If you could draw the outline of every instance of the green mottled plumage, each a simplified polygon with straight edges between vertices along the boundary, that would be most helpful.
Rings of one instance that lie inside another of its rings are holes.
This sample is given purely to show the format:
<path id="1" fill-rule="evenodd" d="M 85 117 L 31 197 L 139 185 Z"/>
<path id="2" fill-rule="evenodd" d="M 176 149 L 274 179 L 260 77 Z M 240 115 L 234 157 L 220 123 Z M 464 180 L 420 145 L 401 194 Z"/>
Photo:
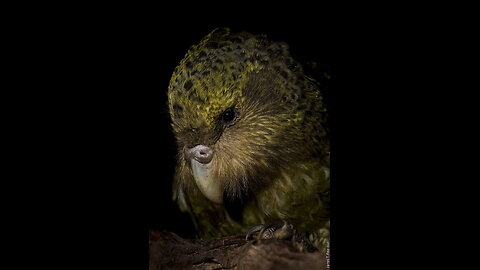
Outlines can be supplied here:
<path id="1" fill-rule="evenodd" d="M 300 231 L 308 234 L 314 245 L 321 248 L 328 241 L 329 215 L 329 149 L 328 132 L 325 126 L 326 113 L 318 84 L 304 74 L 301 65 L 290 57 L 287 44 L 268 41 L 265 36 L 256 36 L 245 32 L 233 34 L 227 29 L 218 29 L 209 34 L 197 45 L 191 48 L 174 72 L 169 87 L 168 97 L 173 130 L 177 140 L 179 152 L 174 188 L 174 196 L 182 210 L 190 212 L 201 237 L 214 237 L 233 234 L 244 234 L 251 226 L 281 219 L 291 223 Z M 183 146 L 191 147 L 199 144 L 206 145 L 214 150 L 213 163 L 213 173 L 223 185 L 225 204 L 216 204 L 210 201 L 197 189 L 190 166 L 183 154 Z M 222 125 L 219 118 L 226 109 L 235 107 L 239 117 L 234 124 L 229 126 Z"/>

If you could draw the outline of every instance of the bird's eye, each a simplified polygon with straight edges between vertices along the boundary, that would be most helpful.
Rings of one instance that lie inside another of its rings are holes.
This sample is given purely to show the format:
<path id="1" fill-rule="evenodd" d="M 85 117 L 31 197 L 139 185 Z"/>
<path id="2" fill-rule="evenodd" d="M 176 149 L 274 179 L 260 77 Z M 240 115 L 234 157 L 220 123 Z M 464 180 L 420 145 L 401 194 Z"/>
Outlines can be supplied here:
<path id="1" fill-rule="evenodd" d="M 222 114 L 220 118 L 223 124 L 228 125 L 233 124 L 233 123 L 237 118 L 237 114 L 234 108 L 233 107 L 229 107 L 231 108 L 226 109 Z"/>

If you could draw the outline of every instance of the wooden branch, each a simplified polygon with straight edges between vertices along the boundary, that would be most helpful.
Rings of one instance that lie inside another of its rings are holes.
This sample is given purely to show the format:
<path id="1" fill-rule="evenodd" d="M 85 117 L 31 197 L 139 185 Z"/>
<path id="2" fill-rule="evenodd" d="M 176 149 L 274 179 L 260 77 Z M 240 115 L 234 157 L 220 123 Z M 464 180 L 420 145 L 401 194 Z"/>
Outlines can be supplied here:
<path id="1" fill-rule="evenodd" d="M 150 257 L 150 270 L 165 269 L 251 269 L 259 270 L 270 269 L 278 269 L 282 270 L 293 269 L 297 270 L 302 269 L 327 269 L 326 253 L 322 252 L 307 253 L 296 250 L 292 244 L 288 241 L 271 239 L 269 240 L 252 240 L 246 241 L 244 235 L 237 235 L 209 240 L 191 239 L 184 239 L 173 233 L 169 232 L 162 232 L 150 231 L 150 245 L 149 249 Z"/>

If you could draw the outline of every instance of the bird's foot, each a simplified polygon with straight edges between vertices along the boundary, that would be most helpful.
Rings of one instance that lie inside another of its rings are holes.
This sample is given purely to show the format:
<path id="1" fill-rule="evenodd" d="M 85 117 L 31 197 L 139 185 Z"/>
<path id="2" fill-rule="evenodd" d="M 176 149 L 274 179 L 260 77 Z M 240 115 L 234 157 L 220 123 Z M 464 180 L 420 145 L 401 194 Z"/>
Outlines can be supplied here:
<path id="1" fill-rule="evenodd" d="M 254 233 L 258 232 L 256 239 L 260 240 L 263 239 L 270 239 L 291 240 L 294 247 L 301 251 L 305 251 L 312 252 L 317 250 L 305 236 L 301 234 L 296 230 L 292 224 L 288 224 L 285 220 L 281 223 L 272 223 L 256 225 L 249 229 L 246 236 L 246 240 L 248 240 L 252 237 Z"/>

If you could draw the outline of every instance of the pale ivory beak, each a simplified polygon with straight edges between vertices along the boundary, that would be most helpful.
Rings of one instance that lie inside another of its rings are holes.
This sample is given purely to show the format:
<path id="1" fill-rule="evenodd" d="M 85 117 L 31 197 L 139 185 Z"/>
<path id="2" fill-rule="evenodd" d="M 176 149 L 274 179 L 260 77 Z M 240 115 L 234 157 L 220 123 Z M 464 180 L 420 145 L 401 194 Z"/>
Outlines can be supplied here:
<path id="1" fill-rule="evenodd" d="M 212 161 L 206 164 L 202 164 L 193 158 L 191 160 L 191 165 L 193 173 L 194 178 L 197 185 L 203 194 L 211 201 L 215 203 L 222 204 L 223 202 L 223 190 L 219 180 L 214 178 L 212 171 Z"/>

